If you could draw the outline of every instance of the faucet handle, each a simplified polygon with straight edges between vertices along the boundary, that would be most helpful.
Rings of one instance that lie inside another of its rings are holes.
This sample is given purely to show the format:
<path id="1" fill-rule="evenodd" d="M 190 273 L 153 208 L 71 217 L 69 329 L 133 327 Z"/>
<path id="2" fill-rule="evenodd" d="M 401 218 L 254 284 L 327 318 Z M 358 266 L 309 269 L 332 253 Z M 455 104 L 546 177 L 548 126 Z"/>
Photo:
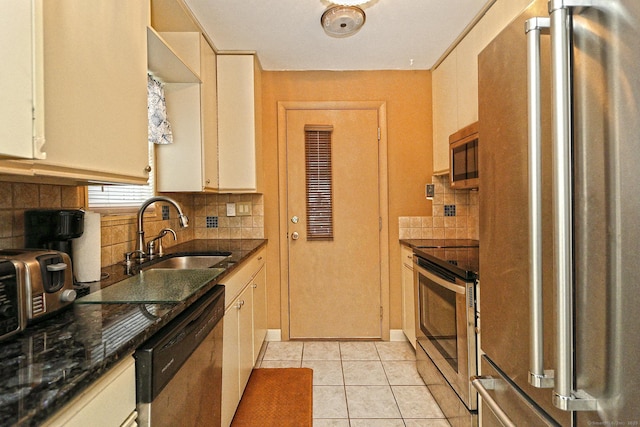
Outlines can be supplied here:
<path id="1" fill-rule="evenodd" d="M 135 250 L 133 251 L 124 253 L 125 259 L 125 264 L 129 266 L 132 262 L 132 258 L 133 258 L 137 255 L 138 260 L 141 261 L 145 258 L 146 255 L 144 251 L 140 250 Z"/>
<path id="2" fill-rule="evenodd" d="M 171 233 L 173 235 L 174 241 L 178 239 L 175 231 L 170 228 L 163 228 L 157 236 L 150 240 L 147 244 L 147 252 L 149 256 L 162 256 L 164 253 L 163 248 L 162 239 L 167 233 Z M 157 240 L 157 245 L 155 244 Z"/>

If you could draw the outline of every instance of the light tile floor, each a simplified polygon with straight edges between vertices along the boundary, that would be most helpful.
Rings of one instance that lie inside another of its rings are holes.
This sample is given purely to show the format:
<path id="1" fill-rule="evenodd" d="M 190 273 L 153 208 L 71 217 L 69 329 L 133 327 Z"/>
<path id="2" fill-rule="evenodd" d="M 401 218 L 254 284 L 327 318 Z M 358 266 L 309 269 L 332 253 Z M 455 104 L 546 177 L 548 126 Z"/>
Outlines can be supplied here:
<path id="1" fill-rule="evenodd" d="M 313 369 L 313 409 L 314 427 L 445 427 L 449 424 L 419 375 L 415 366 L 415 353 L 409 342 L 328 342 L 290 342 L 268 342 L 258 366 L 263 368 L 284 367 L 308 367 Z"/>

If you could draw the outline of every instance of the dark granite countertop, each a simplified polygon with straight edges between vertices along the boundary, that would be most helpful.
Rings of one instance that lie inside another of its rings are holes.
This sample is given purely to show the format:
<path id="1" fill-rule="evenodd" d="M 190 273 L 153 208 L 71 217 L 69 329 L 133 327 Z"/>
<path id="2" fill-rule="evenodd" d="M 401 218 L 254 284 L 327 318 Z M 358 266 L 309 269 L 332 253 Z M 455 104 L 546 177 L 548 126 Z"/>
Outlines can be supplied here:
<path id="1" fill-rule="evenodd" d="M 448 270 L 466 280 L 477 279 L 479 276 L 479 241 L 471 239 L 400 239 L 400 243 L 411 248 L 415 254 L 432 262 Z"/>
<path id="2" fill-rule="evenodd" d="M 466 247 L 479 247 L 479 241 L 472 239 L 400 239 L 400 243 L 413 248 L 443 248 Z"/>
<path id="3" fill-rule="evenodd" d="M 195 240 L 167 249 L 167 255 L 186 254 L 205 254 L 213 251 L 230 252 L 231 256 L 223 265 L 226 271 L 181 303 L 159 304 L 74 304 L 68 309 L 54 315 L 48 319 L 30 326 L 19 335 L 0 344 L 0 426 L 28 426 L 39 425 L 87 387 L 121 359 L 130 356 L 140 345 L 204 294 L 218 284 L 244 260 L 265 244 L 266 240 L 229 239 L 225 240 Z M 102 269 L 109 277 L 80 291 L 80 295 L 92 292 L 110 285 L 128 277 L 122 264 Z"/>

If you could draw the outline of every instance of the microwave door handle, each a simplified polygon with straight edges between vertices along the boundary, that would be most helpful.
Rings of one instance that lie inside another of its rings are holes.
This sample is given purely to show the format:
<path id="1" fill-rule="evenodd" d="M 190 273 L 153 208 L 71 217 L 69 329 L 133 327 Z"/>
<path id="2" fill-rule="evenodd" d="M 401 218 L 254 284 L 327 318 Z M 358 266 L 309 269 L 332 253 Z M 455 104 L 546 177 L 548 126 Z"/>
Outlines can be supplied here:
<path id="1" fill-rule="evenodd" d="M 556 375 L 553 402 L 556 407 L 566 411 L 597 410 L 597 400 L 582 391 L 574 392 L 573 353 L 573 339 L 574 335 L 573 320 L 573 250 L 571 166 L 572 121 L 571 110 L 571 69 L 570 64 L 572 22 L 569 7 L 590 6 L 591 0 L 550 0 L 549 4 L 551 43 L 551 63 L 553 112 L 552 129 L 553 156 L 554 252 L 554 272 L 556 287 Z"/>
<path id="2" fill-rule="evenodd" d="M 539 388 L 554 388 L 554 370 L 544 370 L 544 348 L 542 274 L 542 178 L 541 143 L 542 139 L 541 110 L 541 53 L 540 40 L 541 34 L 548 34 L 550 22 L 549 17 L 535 17 L 526 21 L 525 30 L 527 41 L 528 120 L 528 155 L 529 227 L 529 253 L 530 315 L 530 358 L 529 383 L 533 386 Z"/>

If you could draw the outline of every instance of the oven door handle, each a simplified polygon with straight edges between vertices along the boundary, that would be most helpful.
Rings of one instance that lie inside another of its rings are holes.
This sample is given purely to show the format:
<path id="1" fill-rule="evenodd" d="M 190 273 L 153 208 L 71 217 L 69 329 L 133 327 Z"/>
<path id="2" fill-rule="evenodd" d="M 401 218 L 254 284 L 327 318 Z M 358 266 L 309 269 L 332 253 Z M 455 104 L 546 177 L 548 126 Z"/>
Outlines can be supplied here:
<path id="1" fill-rule="evenodd" d="M 464 295 L 466 294 L 466 287 L 458 284 L 450 282 L 428 271 L 418 264 L 414 262 L 414 267 L 418 273 L 424 276 L 438 285 L 443 287 L 453 292 Z"/>

